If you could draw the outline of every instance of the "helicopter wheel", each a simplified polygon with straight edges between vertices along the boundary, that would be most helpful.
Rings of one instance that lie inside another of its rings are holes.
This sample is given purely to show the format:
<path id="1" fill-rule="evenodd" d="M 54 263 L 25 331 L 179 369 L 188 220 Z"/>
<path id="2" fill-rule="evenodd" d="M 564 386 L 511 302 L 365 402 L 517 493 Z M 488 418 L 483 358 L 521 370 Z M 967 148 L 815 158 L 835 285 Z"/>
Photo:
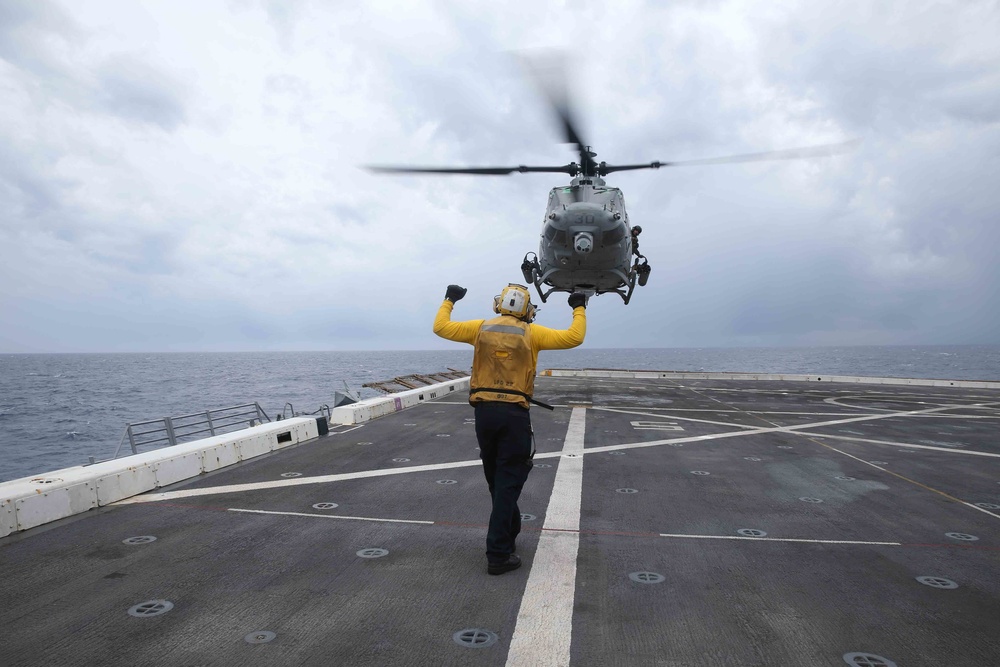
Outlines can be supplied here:
<path id="1" fill-rule="evenodd" d="M 646 286 L 651 268 L 648 263 L 647 259 L 643 256 L 641 259 L 641 265 L 639 260 L 636 260 L 634 268 L 638 276 L 638 286 Z"/>

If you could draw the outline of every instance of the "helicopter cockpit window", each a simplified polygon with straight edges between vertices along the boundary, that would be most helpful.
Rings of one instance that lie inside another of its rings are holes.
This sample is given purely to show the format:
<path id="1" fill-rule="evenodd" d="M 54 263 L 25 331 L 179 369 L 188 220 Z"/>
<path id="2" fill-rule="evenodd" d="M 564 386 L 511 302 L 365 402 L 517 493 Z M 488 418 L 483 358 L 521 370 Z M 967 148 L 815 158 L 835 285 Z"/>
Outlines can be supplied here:
<path id="1" fill-rule="evenodd" d="M 620 242 L 625 236 L 625 226 L 620 224 L 614 228 L 603 233 L 602 239 L 603 245 L 611 245 Z"/>
<path id="2" fill-rule="evenodd" d="M 565 231 L 558 229 L 552 225 L 548 225 L 545 230 L 545 237 L 550 241 L 556 243 L 565 243 L 566 239 Z"/>

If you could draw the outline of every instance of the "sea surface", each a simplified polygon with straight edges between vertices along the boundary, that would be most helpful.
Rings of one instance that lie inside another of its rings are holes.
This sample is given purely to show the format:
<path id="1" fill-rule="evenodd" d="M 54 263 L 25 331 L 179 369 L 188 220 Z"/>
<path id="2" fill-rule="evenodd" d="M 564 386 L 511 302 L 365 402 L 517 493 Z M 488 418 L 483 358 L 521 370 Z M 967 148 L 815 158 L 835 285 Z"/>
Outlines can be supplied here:
<path id="1" fill-rule="evenodd" d="M 365 398 L 378 394 L 360 385 L 407 374 L 471 368 L 471 347 L 449 351 L 107 354 L 0 354 L 0 482 L 37 474 L 111 457 L 120 443 L 127 423 L 197 412 L 257 401 L 273 420 L 289 402 L 296 412 L 315 412 L 324 404 L 332 405 L 334 392 L 346 387 Z M 975 380 L 1000 380 L 1000 346 L 862 346 L 858 347 L 784 348 L 583 349 L 542 352 L 538 368 L 605 368 L 723 372 L 804 373 Z"/>

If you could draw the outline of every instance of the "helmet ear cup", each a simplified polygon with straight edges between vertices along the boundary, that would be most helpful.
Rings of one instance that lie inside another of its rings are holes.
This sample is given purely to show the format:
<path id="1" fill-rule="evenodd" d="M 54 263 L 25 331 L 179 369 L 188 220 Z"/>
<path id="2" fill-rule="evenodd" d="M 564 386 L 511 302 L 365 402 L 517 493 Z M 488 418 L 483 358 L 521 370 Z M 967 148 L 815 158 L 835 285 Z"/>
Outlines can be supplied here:
<path id="1" fill-rule="evenodd" d="M 498 314 L 500 313 L 500 309 L 501 295 L 497 295 L 494 297 L 493 308 L 494 313 Z"/>

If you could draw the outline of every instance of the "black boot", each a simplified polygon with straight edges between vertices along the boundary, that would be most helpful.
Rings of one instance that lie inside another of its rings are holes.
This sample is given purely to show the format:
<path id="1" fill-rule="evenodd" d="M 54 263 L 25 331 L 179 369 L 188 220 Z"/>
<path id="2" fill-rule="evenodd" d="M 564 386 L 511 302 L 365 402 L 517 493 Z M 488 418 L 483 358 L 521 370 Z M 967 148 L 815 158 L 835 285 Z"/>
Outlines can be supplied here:
<path id="1" fill-rule="evenodd" d="M 515 554 L 510 554 L 505 562 L 488 564 L 488 574 L 493 575 L 498 575 L 519 568 L 521 565 L 521 559 Z"/>

